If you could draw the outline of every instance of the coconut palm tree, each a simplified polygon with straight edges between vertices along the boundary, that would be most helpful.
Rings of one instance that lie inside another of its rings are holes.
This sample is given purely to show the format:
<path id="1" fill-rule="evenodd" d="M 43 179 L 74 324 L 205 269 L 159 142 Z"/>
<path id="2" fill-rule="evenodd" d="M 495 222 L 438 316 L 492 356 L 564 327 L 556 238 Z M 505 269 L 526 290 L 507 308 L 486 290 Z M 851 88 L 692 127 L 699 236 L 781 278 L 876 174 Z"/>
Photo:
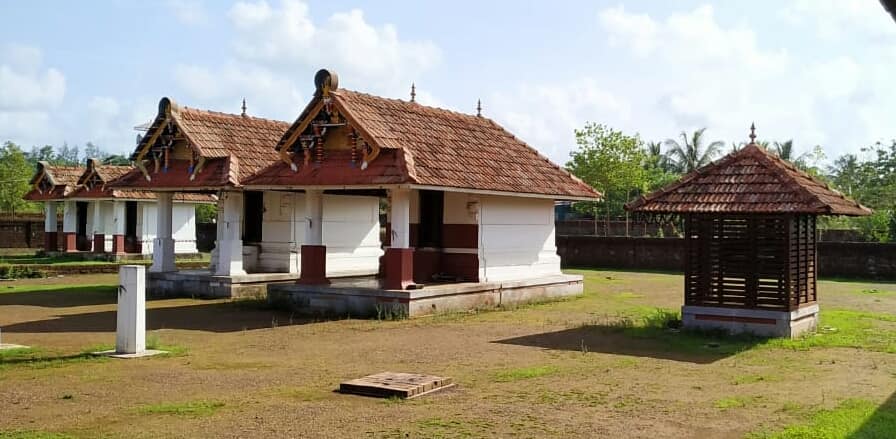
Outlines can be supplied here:
<path id="1" fill-rule="evenodd" d="M 784 160 L 791 162 L 799 168 L 804 168 L 807 153 L 796 155 L 792 139 L 782 142 L 774 142 L 771 152 Z"/>
<path id="2" fill-rule="evenodd" d="M 649 169 L 653 168 L 658 169 L 664 172 L 671 172 L 673 167 L 668 156 L 662 152 L 662 142 L 648 142 L 646 145 L 646 160 L 645 168 Z"/>
<path id="3" fill-rule="evenodd" d="M 719 153 L 724 144 L 722 141 L 714 141 L 705 146 L 703 138 L 706 127 L 693 132 L 690 136 L 684 131 L 680 133 L 682 144 L 673 139 L 667 139 L 664 143 L 669 149 L 668 154 L 670 158 L 675 164 L 677 171 L 687 173 L 695 170 L 710 163 Z"/>

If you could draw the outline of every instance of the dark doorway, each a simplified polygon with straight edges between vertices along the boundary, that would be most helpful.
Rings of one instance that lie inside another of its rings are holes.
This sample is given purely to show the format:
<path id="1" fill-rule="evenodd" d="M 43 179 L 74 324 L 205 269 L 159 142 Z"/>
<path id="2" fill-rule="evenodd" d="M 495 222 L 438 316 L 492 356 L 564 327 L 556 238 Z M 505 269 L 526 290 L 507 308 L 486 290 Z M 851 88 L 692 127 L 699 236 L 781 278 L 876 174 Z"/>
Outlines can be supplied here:
<path id="1" fill-rule="evenodd" d="M 91 251 L 91 243 L 87 237 L 87 226 L 88 204 L 87 202 L 76 202 L 76 248 L 80 251 Z"/>
<path id="2" fill-rule="evenodd" d="M 426 247 L 441 248 L 443 241 L 442 237 L 444 206 L 444 194 L 442 191 L 420 190 L 420 212 L 417 247 Z"/>
<path id="3" fill-rule="evenodd" d="M 125 205 L 125 253 L 139 253 L 142 251 L 141 244 L 137 235 L 137 201 L 127 201 Z"/>
<path id="4" fill-rule="evenodd" d="M 244 227 L 242 240 L 245 242 L 262 242 L 262 228 L 264 208 L 263 196 L 263 192 L 257 191 L 246 191 L 244 194 Z"/>

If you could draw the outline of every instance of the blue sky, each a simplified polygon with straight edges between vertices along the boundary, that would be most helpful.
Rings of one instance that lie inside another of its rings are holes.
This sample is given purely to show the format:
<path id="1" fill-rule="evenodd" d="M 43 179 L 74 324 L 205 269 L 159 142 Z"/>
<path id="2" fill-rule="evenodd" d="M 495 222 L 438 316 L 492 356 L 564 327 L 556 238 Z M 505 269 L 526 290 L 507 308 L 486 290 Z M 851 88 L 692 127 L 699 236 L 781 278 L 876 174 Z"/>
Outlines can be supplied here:
<path id="1" fill-rule="evenodd" d="M 712 3 L 697 1 L 637 2 L 604 1 L 558 2 L 256 1 L 226 2 L 198 0 L 143 2 L 121 0 L 102 2 L 2 2 L 0 11 L 0 138 L 26 145 L 95 143 L 112 152 L 130 151 L 136 134 L 132 127 L 153 118 L 159 97 L 170 96 L 183 105 L 236 113 L 244 96 L 251 115 L 292 121 L 313 92 L 311 77 L 322 66 L 340 73 L 340 86 L 390 97 L 407 98 L 411 82 L 416 82 L 420 102 L 472 113 L 479 98 L 486 114 L 556 161 L 563 163 L 574 144 L 573 129 L 589 121 L 604 123 L 653 141 L 705 126 L 710 139 L 746 141 L 747 127 L 755 120 L 761 140 L 793 140 L 803 152 L 820 143 L 831 157 L 896 136 L 896 92 L 889 79 L 896 61 L 896 27 L 876 0 L 727 1 Z"/>

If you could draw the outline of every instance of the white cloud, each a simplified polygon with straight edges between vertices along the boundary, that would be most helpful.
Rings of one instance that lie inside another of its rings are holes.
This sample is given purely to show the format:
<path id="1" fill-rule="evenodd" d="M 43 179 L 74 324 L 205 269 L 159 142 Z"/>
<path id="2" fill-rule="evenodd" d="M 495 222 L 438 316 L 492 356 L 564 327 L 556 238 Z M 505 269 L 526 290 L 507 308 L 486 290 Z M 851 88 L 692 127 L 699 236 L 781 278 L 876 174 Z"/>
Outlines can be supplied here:
<path id="1" fill-rule="evenodd" d="M 42 55 L 39 49 L 33 47 L 16 45 L 7 45 L 0 53 L 0 111 L 9 112 L 26 111 L 43 111 L 58 107 L 61 103 L 65 94 L 65 77 L 59 70 L 52 68 L 42 69 Z"/>
<path id="2" fill-rule="evenodd" d="M 187 25 L 203 25 L 208 23 L 209 19 L 208 14 L 203 3 L 199 0 L 168 0 L 168 5 L 177 20 L 181 23 Z"/>
<path id="3" fill-rule="evenodd" d="M 41 136 L 54 130 L 50 120 L 50 113 L 61 105 L 65 95 L 66 83 L 64 75 L 57 69 L 43 67 L 42 51 L 36 47 L 8 44 L 0 48 L 0 136 L 4 137 L 0 141 L 16 139 L 23 143 L 36 141 Z"/>
<path id="4" fill-rule="evenodd" d="M 375 25 L 368 22 L 360 8 L 335 13 L 321 23 L 315 23 L 310 16 L 308 4 L 297 0 L 285 0 L 277 7 L 271 7 L 265 0 L 255 2 L 239 2 L 232 7 L 228 15 L 237 32 L 234 48 L 238 57 L 275 71 L 293 73 L 296 68 L 331 68 L 351 84 L 341 84 L 381 92 L 394 92 L 398 86 L 403 92 L 415 78 L 438 64 L 441 56 L 439 49 L 430 41 L 410 41 L 399 38 L 397 29 L 391 24 Z"/>
<path id="5" fill-rule="evenodd" d="M 562 164 L 567 160 L 570 147 L 575 144 L 574 130 L 583 126 L 585 122 L 592 121 L 610 124 L 616 127 L 627 126 L 631 123 L 632 109 L 629 101 L 599 86 L 596 80 L 589 78 L 580 78 L 565 84 L 518 84 L 514 89 L 495 93 L 484 103 L 483 115 L 491 118 L 556 162 Z"/>
<path id="6" fill-rule="evenodd" d="M 818 36 L 828 39 L 838 39 L 843 37 L 861 35 L 873 41 L 892 43 L 896 37 L 896 28 L 890 16 L 878 0 L 797 0 L 786 4 L 779 15 L 792 24 L 799 26 L 809 26 L 813 28 Z"/>
<path id="7" fill-rule="evenodd" d="M 406 97 L 411 83 L 436 66 L 441 58 L 440 50 L 431 42 L 402 39 L 395 27 L 389 24 L 374 24 L 367 21 L 362 11 L 357 9 L 335 13 L 320 22 L 314 22 L 306 3 L 296 0 L 285 0 L 274 6 L 263 0 L 235 3 L 227 14 L 234 31 L 231 59 L 218 66 L 183 64 L 172 69 L 176 84 L 185 91 L 192 105 L 201 105 L 231 112 L 239 112 L 239 102 L 244 96 L 248 99 L 249 113 L 291 121 L 303 107 L 313 91 L 312 77 L 317 68 L 333 69 L 340 77 L 340 86 L 390 96 Z M 418 89 L 418 102 L 437 105 L 439 100 L 425 91 Z"/>

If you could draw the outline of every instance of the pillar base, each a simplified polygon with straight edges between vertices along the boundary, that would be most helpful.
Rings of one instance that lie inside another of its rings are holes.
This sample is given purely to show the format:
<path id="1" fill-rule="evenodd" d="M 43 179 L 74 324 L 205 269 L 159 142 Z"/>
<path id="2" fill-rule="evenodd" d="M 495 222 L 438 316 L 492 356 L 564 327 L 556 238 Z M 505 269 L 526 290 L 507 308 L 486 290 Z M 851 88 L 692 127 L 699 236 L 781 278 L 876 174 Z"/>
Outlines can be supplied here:
<path id="1" fill-rule="evenodd" d="M 150 268 L 150 272 L 171 272 L 176 271 L 174 245 L 174 240 L 170 238 L 154 238 L 153 258 L 153 262 Z"/>
<path id="2" fill-rule="evenodd" d="M 296 283 L 308 285 L 327 285 L 331 283 L 326 276 L 326 246 L 322 245 L 301 245 L 301 268 L 300 277 Z"/>
<path id="3" fill-rule="evenodd" d="M 78 251 L 77 246 L 77 237 L 75 232 L 64 232 L 64 251 L 68 253 L 73 253 Z"/>
<path id="4" fill-rule="evenodd" d="M 112 240 L 112 253 L 118 255 L 122 255 L 126 253 L 125 246 L 125 240 L 124 235 L 114 234 Z"/>
<path id="5" fill-rule="evenodd" d="M 105 234 L 93 234 L 93 245 L 92 249 L 94 253 L 105 253 Z"/>
<path id="6" fill-rule="evenodd" d="M 413 264 L 414 250 L 409 248 L 387 248 L 385 252 L 385 269 L 384 288 L 389 289 L 402 290 L 413 284 Z"/>
<path id="7" fill-rule="evenodd" d="M 795 338 L 807 332 L 813 331 L 817 328 L 818 322 L 819 308 L 818 304 L 811 304 L 792 311 L 779 311 L 701 306 L 690 306 L 686 305 L 682 307 L 682 323 L 685 328 L 705 330 L 722 330 L 732 333 L 750 333 L 758 336 Z"/>
<path id="8" fill-rule="evenodd" d="M 44 234 L 45 239 L 44 246 L 45 252 L 54 252 L 58 251 L 58 232 L 54 231 L 49 231 Z"/>

